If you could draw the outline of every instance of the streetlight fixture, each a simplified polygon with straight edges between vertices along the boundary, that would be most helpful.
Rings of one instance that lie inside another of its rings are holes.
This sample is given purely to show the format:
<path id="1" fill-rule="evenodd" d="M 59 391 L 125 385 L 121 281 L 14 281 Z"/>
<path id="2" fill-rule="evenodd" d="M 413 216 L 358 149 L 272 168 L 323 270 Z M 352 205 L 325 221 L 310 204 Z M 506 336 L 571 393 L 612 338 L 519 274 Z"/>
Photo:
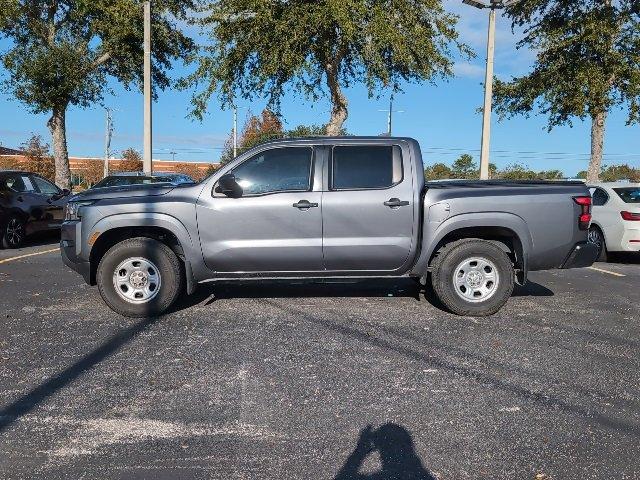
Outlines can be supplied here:
<path id="1" fill-rule="evenodd" d="M 463 0 L 463 3 L 479 9 L 490 8 L 487 47 L 487 54 L 485 80 L 485 86 L 482 128 L 480 171 L 480 179 L 489 179 L 490 140 L 493 86 L 494 58 L 495 54 L 495 32 L 496 10 L 504 8 L 516 3 L 521 0 L 490 0 L 489 4 L 476 0 Z"/>

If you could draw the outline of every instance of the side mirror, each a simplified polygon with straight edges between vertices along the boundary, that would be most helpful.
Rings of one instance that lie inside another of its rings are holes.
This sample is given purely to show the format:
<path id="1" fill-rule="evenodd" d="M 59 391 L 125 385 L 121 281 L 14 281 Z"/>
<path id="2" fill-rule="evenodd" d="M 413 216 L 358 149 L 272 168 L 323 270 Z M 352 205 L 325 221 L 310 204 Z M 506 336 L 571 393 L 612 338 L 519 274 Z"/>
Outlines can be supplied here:
<path id="1" fill-rule="evenodd" d="M 70 190 L 65 188 L 66 189 L 63 189 L 61 193 L 63 197 L 69 196 L 71 193 L 71 191 Z"/>
<path id="2" fill-rule="evenodd" d="M 243 189 L 237 182 L 234 174 L 229 173 L 224 175 L 220 177 L 216 188 L 216 192 L 221 193 L 229 197 L 233 198 L 237 198 L 241 197 L 243 193 Z"/>

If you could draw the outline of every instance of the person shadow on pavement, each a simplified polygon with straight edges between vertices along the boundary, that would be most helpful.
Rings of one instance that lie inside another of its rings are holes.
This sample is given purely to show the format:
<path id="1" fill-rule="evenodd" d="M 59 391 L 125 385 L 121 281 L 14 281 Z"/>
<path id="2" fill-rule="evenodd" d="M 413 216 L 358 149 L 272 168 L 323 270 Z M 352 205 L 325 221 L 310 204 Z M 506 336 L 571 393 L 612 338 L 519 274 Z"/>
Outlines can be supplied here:
<path id="1" fill-rule="evenodd" d="M 388 423 L 374 430 L 370 424 L 361 431 L 356 447 L 333 480 L 438 480 L 423 465 L 415 450 L 411 435 L 403 426 L 393 423 Z M 379 455 L 381 468 L 377 471 L 372 473 L 359 473 L 366 459 L 377 450 Z"/>

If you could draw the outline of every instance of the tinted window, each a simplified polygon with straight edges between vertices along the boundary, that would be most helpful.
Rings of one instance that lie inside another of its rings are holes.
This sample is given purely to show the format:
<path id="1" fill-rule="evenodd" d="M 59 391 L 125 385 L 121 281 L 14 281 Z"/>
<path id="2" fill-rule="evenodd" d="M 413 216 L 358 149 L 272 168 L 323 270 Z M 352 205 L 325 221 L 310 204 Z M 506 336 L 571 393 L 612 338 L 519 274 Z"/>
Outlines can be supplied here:
<path id="1" fill-rule="evenodd" d="M 402 181 L 402 170 L 401 153 L 399 147 L 389 146 L 338 146 L 333 148 L 332 165 L 332 189 L 371 189 L 386 188 Z"/>
<path id="2" fill-rule="evenodd" d="M 606 192 L 600 188 L 596 188 L 593 193 L 592 196 L 593 205 L 596 206 L 602 206 L 606 204 L 609 198 Z"/>
<path id="3" fill-rule="evenodd" d="M 30 192 L 35 190 L 28 176 L 16 174 L 14 175 L 7 175 L 3 180 L 3 186 L 13 191 L 20 193 L 25 192 Z"/>
<path id="4" fill-rule="evenodd" d="M 36 176 L 32 176 L 31 178 L 40 192 L 48 195 L 52 195 L 60 193 L 59 189 L 55 185 L 48 181 L 43 178 Z"/>
<path id="5" fill-rule="evenodd" d="M 625 203 L 640 203 L 640 187 L 630 187 L 628 188 L 614 188 L 614 190 L 620 197 Z"/>
<path id="6" fill-rule="evenodd" d="M 309 190 L 310 184 L 312 157 L 312 150 L 308 148 L 289 147 L 264 151 L 241 164 L 232 171 L 236 178 L 237 183 L 243 188 L 243 195 L 260 194 L 283 191 L 304 191 Z"/>

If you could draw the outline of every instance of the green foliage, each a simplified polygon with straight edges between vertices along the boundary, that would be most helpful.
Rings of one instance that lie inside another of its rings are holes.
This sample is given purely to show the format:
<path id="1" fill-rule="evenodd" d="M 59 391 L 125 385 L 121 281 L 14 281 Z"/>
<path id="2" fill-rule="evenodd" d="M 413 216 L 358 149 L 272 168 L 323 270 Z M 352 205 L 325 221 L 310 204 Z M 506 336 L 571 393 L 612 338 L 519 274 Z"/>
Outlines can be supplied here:
<path id="1" fill-rule="evenodd" d="M 133 83 L 141 85 L 143 49 L 143 15 L 142 2 L 135 0 L 53 0 L 37 2 L 22 0 L 12 0 L 0 10 L 0 35 L 12 41 L 2 57 L 2 62 L 9 75 L 2 86 L 5 91 L 25 104 L 36 114 L 75 105 L 85 107 L 101 100 L 106 88 L 106 78 L 111 75 L 128 87 Z M 196 0 L 154 0 L 152 13 L 153 55 L 153 79 L 156 87 L 163 88 L 169 85 L 168 69 L 172 60 L 184 56 L 194 48 L 193 42 L 178 29 L 177 20 L 185 17 L 188 9 L 194 7 Z"/>
<path id="2" fill-rule="evenodd" d="M 462 179 L 466 179 L 479 178 L 479 174 L 478 165 L 473 161 L 473 157 L 468 154 L 463 154 L 453 163 L 452 168 L 452 173 L 454 176 L 454 178 Z"/>
<path id="3" fill-rule="evenodd" d="M 426 180 L 438 180 L 449 179 L 454 178 L 450 167 L 449 167 L 443 163 L 436 163 L 425 168 L 425 176 Z"/>
<path id="4" fill-rule="evenodd" d="M 193 100 L 194 114 L 200 118 L 206 110 L 210 97 L 218 92 L 224 107 L 232 105 L 238 96 L 249 100 L 259 95 L 269 99 L 269 107 L 277 111 L 285 88 L 289 86 L 302 95 L 315 100 L 325 92 L 325 83 L 330 92 L 333 109 L 343 109 L 346 119 L 346 100 L 339 89 L 356 82 L 364 83 L 372 96 L 387 88 L 398 91 L 401 81 L 431 81 L 452 75 L 452 50 L 463 52 L 464 57 L 472 55 L 469 48 L 459 42 L 455 26 L 458 18 L 445 12 L 441 0 L 396 0 L 391 3 L 387 0 L 209 0 L 203 10 L 206 14 L 197 21 L 208 33 L 212 41 L 197 60 L 197 70 L 184 82 L 185 86 L 192 83 L 202 87 Z"/>
<path id="5" fill-rule="evenodd" d="M 640 169 L 632 167 L 627 164 L 623 164 L 621 165 L 612 165 L 603 167 L 600 177 L 603 182 L 613 182 L 621 180 L 630 180 L 633 182 L 640 182 Z"/>
<path id="6" fill-rule="evenodd" d="M 456 160 L 451 168 L 443 163 L 437 163 L 427 167 L 425 170 L 425 176 L 426 180 L 460 179 L 479 179 L 479 169 L 477 164 L 473 160 L 472 155 L 464 154 Z M 518 163 L 509 164 L 504 170 L 499 170 L 495 164 L 489 163 L 490 179 L 519 180 L 558 180 L 564 178 L 564 173 L 558 170 L 540 171 L 536 172 L 525 165 Z"/>
<path id="7" fill-rule="evenodd" d="M 562 124 L 571 124 L 572 117 L 585 118 L 607 113 L 613 106 L 629 105 L 628 123 L 640 121 L 640 11 L 637 0 L 572 0 L 522 0 L 504 10 L 515 26 L 525 27 L 525 36 L 517 46 L 530 48 L 538 53 L 531 73 L 505 82 L 497 79 L 495 86 L 495 108 L 502 118 L 518 114 L 526 115 L 535 110 L 547 115 L 549 129 Z"/>

